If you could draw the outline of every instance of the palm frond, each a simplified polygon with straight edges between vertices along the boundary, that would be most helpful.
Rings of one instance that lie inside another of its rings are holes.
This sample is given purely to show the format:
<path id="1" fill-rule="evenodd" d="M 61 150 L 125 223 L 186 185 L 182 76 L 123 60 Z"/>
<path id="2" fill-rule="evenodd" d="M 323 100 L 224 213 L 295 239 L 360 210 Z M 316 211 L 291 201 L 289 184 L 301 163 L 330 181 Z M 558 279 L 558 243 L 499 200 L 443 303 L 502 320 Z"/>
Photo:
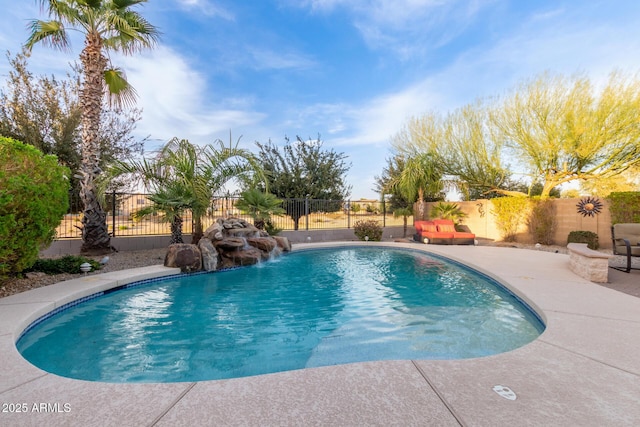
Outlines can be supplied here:
<path id="1" fill-rule="evenodd" d="M 130 85 L 126 79 L 123 71 L 119 68 L 111 68 L 104 71 L 104 77 L 105 85 L 107 89 L 106 94 L 110 106 L 116 108 L 131 107 L 135 105 L 137 94 L 134 88 Z"/>
<path id="2" fill-rule="evenodd" d="M 33 20 L 29 26 L 31 34 L 24 46 L 30 51 L 36 43 L 41 43 L 48 47 L 50 47 L 65 51 L 69 49 L 69 40 L 64 25 L 58 21 L 49 21 Z"/>

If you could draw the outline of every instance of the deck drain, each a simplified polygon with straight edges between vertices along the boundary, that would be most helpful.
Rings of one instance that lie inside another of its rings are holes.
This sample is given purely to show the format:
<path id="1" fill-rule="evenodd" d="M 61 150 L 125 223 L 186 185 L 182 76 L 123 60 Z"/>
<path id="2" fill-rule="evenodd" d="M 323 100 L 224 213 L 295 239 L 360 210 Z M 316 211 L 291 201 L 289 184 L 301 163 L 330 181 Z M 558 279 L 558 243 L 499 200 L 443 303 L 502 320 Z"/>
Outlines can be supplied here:
<path id="1" fill-rule="evenodd" d="M 493 391 L 495 392 L 502 397 L 509 400 L 516 401 L 517 397 L 514 391 L 513 391 L 508 387 L 500 385 L 497 385 L 493 387 Z"/>

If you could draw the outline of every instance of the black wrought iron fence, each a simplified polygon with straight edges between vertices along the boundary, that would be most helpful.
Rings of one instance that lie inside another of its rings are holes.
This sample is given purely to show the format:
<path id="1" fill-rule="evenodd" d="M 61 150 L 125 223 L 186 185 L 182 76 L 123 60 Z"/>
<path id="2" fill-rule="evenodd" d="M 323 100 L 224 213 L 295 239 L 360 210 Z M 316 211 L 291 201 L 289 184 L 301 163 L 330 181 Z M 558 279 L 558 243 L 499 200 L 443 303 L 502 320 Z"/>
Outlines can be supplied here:
<path id="1" fill-rule="evenodd" d="M 358 220 L 376 220 L 383 226 L 403 225 L 403 217 L 393 217 L 393 213 L 387 210 L 384 201 L 362 199 L 358 200 L 322 200 L 306 198 L 285 199 L 282 204 L 285 214 L 271 217 L 272 227 L 282 230 L 308 230 L 352 228 Z M 164 215 L 159 213 L 142 217 L 137 217 L 136 212 L 151 205 L 148 194 L 140 193 L 108 193 L 105 198 L 105 207 L 109 232 L 113 236 L 170 235 L 170 225 Z M 205 229 L 218 218 L 233 216 L 253 222 L 251 216 L 236 207 L 237 197 L 213 198 L 206 215 L 202 220 Z M 82 206 L 80 200 L 70 198 L 70 208 L 57 229 L 56 239 L 81 238 L 82 218 Z M 183 216 L 183 234 L 191 234 L 193 229 L 193 219 L 190 211 L 186 211 Z"/>

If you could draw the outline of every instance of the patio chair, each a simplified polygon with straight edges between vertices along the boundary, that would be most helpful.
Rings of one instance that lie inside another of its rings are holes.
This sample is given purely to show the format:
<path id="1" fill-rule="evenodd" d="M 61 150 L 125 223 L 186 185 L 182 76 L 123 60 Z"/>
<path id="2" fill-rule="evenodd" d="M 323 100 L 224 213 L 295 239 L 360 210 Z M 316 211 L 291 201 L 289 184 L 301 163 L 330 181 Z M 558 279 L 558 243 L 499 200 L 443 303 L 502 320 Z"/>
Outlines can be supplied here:
<path id="1" fill-rule="evenodd" d="M 617 267 L 611 266 L 611 268 L 628 273 L 632 270 L 640 270 L 640 268 L 631 267 L 631 257 L 640 257 L 640 223 L 620 223 L 612 226 L 611 230 L 613 243 L 613 255 L 619 255 L 626 256 L 626 267 Z"/>

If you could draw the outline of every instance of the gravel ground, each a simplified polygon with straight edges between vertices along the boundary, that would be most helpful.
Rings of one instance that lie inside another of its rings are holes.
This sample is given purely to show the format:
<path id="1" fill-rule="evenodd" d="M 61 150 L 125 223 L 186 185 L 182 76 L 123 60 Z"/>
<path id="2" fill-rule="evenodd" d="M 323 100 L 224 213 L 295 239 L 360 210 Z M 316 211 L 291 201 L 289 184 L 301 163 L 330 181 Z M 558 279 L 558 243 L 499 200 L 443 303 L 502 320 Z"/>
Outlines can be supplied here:
<path id="1" fill-rule="evenodd" d="M 116 252 L 109 255 L 109 261 L 104 265 L 102 269 L 88 273 L 89 275 L 153 265 L 163 264 L 166 248 L 160 249 L 120 252 Z M 79 277 L 80 274 L 67 274 L 47 275 L 43 273 L 28 273 L 29 277 L 21 278 L 11 278 L 1 283 L 0 288 L 0 298 L 12 295 L 21 292 Z M 99 261 L 104 257 L 88 257 Z"/>
<path id="2" fill-rule="evenodd" d="M 166 253 L 166 248 L 159 249 L 110 253 L 108 263 L 100 270 L 88 273 L 89 275 L 140 267 L 162 264 Z M 41 273 L 29 273 L 29 277 L 21 278 L 11 278 L 5 281 L 0 284 L 0 298 L 40 287 L 75 278 L 80 274 L 68 274 L 48 275 Z M 536 249 L 533 245 L 517 243 L 497 242 L 485 242 L 481 241 L 479 245 L 484 245 L 531 249 Z M 542 246 L 536 250 L 560 253 L 567 253 L 566 247 L 560 246 Z M 622 265 L 626 262 L 624 257 L 615 257 L 612 261 L 612 265 Z M 635 258 L 634 265 L 640 264 L 640 259 Z M 103 257 L 90 257 L 98 261 Z"/>

